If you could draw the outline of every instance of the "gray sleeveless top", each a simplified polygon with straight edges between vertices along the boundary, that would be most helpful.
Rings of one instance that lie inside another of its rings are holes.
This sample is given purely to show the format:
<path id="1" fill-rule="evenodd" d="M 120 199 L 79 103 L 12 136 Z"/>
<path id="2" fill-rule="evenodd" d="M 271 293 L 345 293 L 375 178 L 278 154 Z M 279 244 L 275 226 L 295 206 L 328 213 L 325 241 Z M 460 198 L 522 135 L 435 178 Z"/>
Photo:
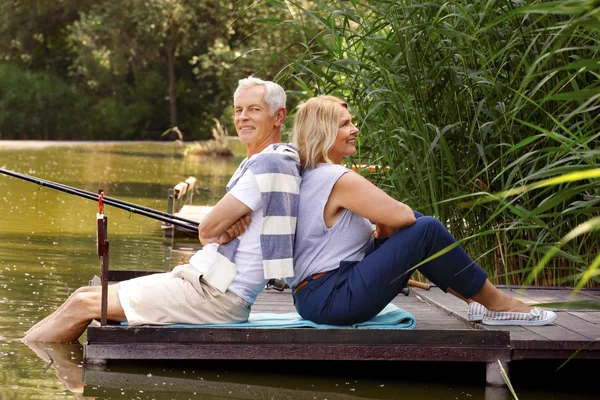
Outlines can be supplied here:
<path id="1" fill-rule="evenodd" d="M 316 168 L 303 171 L 300 189 L 298 216 L 296 229 L 294 255 L 294 276 L 290 281 L 290 286 L 293 288 L 306 278 L 317 273 L 330 271 L 338 268 L 341 261 L 360 261 L 364 256 L 372 234 L 372 225 L 370 221 L 346 209 L 340 215 L 337 220 L 331 228 L 327 228 L 323 218 L 325 206 L 333 187 L 339 178 L 345 173 L 355 173 L 341 165 L 321 163 Z"/>

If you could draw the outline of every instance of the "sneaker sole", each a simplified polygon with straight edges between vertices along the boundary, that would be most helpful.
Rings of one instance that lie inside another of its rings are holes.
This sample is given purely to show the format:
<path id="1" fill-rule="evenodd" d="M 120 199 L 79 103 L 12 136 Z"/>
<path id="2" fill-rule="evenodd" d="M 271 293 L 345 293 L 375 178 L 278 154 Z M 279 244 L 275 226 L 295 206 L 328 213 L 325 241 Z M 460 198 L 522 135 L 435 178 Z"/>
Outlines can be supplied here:
<path id="1" fill-rule="evenodd" d="M 487 319 L 482 320 L 482 324 L 487 325 L 499 326 L 501 325 L 510 326 L 514 326 L 518 325 L 523 326 L 540 326 L 547 325 L 553 322 L 557 317 L 556 313 L 554 316 L 545 320 L 534 321 L 520 320 L 485 320 Z"/>
<path id="2" fill-rule="evenodd" d="M 470 315 L 472 316 L 468 316 L 468 321 L 471 322 L 482 322 L 483 318 L 483 315 Z"/>

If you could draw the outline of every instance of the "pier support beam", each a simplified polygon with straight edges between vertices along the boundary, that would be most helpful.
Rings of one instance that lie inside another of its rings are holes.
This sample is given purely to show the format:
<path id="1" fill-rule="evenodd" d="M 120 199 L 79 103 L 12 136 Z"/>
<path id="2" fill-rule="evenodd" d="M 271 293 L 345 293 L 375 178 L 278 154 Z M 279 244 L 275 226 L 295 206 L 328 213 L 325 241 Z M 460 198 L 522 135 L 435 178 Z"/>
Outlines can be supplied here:
<path id="1" fill-rule="evenodd" d="M 509 376 L 509 366 L 508 362 L 496 361 L 486 363 L 486 384 L 490 386 L 497 387 L 506 387 L 507 385 L 502 376 L 500 364 L 501 362 L 502 367 L 506 373 L 507 376 Z"/>
<path id="2" fill-rule="evenodd" d="M 512 398 L 511 394 L 509 390 L 506 386 L 504 387 L 500 387 L 486 386 L 484 396 L 484 400 L 511 400 Z"/>
<path id="3" fill-rule="evenodd" d="M 84 362 L 84 366 L 87 368 L 101 368 L 99 369 L 105 368 L 108 364 L 108 359 L 85 359 Z"/>

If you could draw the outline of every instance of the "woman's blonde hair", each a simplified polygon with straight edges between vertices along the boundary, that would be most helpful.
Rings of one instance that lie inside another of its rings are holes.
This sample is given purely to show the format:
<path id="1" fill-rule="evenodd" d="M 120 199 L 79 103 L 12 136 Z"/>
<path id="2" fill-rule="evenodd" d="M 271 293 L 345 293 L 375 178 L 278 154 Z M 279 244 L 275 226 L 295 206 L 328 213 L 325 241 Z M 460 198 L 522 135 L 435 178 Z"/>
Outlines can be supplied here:
<path id="1" fill-rule="evenodd" d="M 322 95 L 311 99 L 300 105 L 296 113 L 292 137 L 292 142 L 299 148 L 301 162 L 303 167 L 309 169 L 315 168 L 318 162 L 322 162 L 333 163 L 328 157 L 329 150 L 334 146 L 339 126 L 339 106 L 348 108 L 347 103 L 340 99 L 332 96 Z"/>

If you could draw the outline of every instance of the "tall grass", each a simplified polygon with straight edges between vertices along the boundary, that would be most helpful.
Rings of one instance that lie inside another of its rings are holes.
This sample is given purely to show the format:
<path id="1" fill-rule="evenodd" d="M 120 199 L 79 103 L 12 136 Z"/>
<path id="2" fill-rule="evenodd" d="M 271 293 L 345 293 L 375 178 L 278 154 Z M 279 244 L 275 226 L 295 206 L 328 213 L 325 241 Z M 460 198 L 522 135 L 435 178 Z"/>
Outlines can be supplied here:
<path id="1" fill-rule="evenodd" d="M 456 1 L 393 0 L 367 1 L 320 0 L 312 2 L 294 1 L 269 1 L 290 10 L 289 24 L 305 39 L 295 45 L 305 48 L 304 55 L 280 74 L 299 85 L 301 98 L 327 92 L 348 100 L 361 127 L 359 151 L 353 162 L 358 165 L 380 165 L 383 172 L 371 176 L 387 193 L 421 211 L 440 218 L 497 283 L 512 284 L 531 282 L 539 285 L 592 284 L 599 282 L 599 236 L 600 187 L 598 177 L 591 172 L 599 167 L 600 153 L 600 61 L 600 1 L 525 2 L 520 0 Z M 577 172 L 589 172 L 542 186 L 534 183 Z M 580 225 L 577 236 L 570 233 Z"/>

